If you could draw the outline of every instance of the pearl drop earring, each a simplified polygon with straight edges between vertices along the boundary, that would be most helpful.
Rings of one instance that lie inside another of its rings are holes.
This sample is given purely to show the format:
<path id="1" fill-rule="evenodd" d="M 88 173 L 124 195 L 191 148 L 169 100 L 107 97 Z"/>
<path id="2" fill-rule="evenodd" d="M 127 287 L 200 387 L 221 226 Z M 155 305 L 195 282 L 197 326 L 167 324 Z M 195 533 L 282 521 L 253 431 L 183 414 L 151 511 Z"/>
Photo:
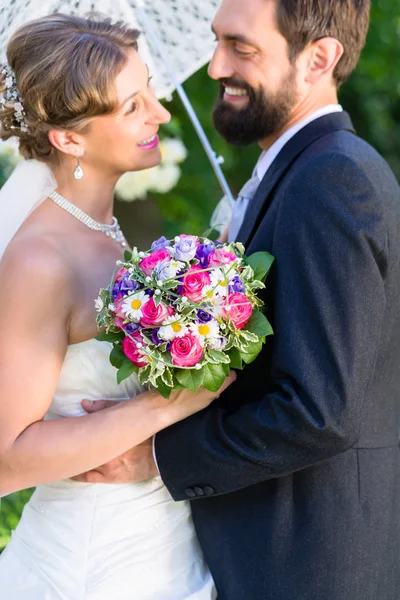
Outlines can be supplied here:
<path id="1" fill-rule="evenodd" d="M 76 180 L 80 180 L 83 178 L 84 174 L 83 170 L 80 164 L 80 160 L 79 157 L 77 160 L 78 162 L 77 166 L 74 171 L 74 177 Z"/>

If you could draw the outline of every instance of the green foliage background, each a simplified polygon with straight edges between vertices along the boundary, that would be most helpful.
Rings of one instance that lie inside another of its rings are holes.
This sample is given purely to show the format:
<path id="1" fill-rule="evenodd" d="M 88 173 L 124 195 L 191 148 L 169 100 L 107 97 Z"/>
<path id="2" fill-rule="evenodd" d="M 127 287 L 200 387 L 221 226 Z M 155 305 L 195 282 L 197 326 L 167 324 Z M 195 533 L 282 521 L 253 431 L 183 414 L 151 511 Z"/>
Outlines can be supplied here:
<path id="1" fill-rule="evenodd" d="M 373 3 L 371 26 L 367 44 L 357 70 L 341 90 L 340 100 L 346 110 L 350 112 L 359 135 L 369 141 L 387 160 L 400 180 L 400 0 L 379 0 Z M 220 189 L 201 146 L 179 100 L 175 97 L 168 106 L 175 118 L 169 127 L 169 133 L 180 134 L 189 151 L 189 156 L 183 166 L 183 176 L 178 186 L 167 196 L 154 196 L 151 206 L 157 206 L 162 218 L 160 222 L 164 233 L 172 236 L 179 232 L 198 233 L 207 229 L 210 215 L 221 195 Z M 214 100 L 217 94 L 217 84 L 208 79 L 206 69 L 202 69 L 184 85 L 217 153 L 225 157 L 224 171 L 233 191 L 237 192 L 250 175 L 259 154 L 257 146 L 246 148 L 231 148 L 213 130 L 210 117 Z M 25 491 L 2 500 L 0 507 L 0 549 L 8 541 L 11 528 L 15 528 L 23 506 L 32 492 Z M 11 161 L 3 156 L 0 160 L 0 187 L 4 182 L 12 167 Z M 132 218 L 139 205 L 135 203 L 130 207 Z M 149 240 L 159 232 L 148 231 Z"/>

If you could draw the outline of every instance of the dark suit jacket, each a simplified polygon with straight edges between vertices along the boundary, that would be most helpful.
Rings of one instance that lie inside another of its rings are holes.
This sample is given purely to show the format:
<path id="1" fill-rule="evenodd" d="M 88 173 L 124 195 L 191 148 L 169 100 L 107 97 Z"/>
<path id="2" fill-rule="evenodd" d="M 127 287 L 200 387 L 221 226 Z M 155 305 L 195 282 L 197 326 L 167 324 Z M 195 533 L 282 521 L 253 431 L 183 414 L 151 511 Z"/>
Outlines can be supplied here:
<path id="1" fill-rule="evenodd" d="M 219 600 L 400 600 L 400 466 L 399 457 L 400 337 L 400 189 L 385 161 L 367 144 L 355 135 L 348 114 L 335 113 L 313 121 L 288 142 L 269 170 L 251 204 L 238 238 L 246 244 L 248 253 L 268 249 L 277 259 L 268 280 L 265 298 L 275 333 L 257 360 L 238 375 L 238 380 L 210 408 L 156 435 L 156 453 L 162 477 L 175 500 L 193 499 L 192 511 L 200 542 L 218 588 Z"/>

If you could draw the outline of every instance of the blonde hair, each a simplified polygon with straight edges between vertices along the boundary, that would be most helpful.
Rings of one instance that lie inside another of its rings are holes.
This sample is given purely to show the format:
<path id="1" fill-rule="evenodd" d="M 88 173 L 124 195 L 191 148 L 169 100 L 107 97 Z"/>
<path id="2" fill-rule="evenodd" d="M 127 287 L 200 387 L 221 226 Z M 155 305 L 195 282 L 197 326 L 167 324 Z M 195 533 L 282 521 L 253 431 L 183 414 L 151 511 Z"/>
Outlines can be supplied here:
<path id="1" fill-rule="evenodd" d="M 54 14 L 31 22 L 18 29 L 10 39 L 7 49 L 7 60 L 15 75 L 18 91 L 23 103 L 28 131 L 24 132 L 16 121 L 14 107 L 6 107 L 0 111 L 0 138 L 6 140 L 14 136 L 20 137 L 20 152 L 25 159 L 35 158 L 47 162 L 57 157 L 57 151 L 49 141 L 48 132 L 52 129 L 80 131 L 95 117 L 114 113 L 118 105 L 115 87 L 115 79 L 126 63 L 127 59 L 126 49 L 131 48 L 137 50 L 138 31 L 120 22 L 114 23 L 109 19 L 97 16 L 83 18 L 61 14 Z M 5 76 L 0 75 L 0 92 L 5 91 Z"/>

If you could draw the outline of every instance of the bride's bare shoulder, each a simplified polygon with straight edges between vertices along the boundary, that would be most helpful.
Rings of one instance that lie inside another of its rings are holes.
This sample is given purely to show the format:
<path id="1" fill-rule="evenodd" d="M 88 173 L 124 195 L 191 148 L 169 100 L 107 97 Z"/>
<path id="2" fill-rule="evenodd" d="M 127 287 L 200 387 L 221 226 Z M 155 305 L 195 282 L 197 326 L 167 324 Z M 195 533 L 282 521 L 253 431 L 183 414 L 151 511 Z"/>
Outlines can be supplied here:
<path id="1" fill-rule="evenodd" d="M 68 291 L 73 287 L 74 272 L 73 267 L 55 238 L 34 227 L 18 232 L 7 248 L 0 262 L 0 285 L 18 285 L 19 289 L 34 289 L 39 296 L 45 291 L 59 290 Z"/>

